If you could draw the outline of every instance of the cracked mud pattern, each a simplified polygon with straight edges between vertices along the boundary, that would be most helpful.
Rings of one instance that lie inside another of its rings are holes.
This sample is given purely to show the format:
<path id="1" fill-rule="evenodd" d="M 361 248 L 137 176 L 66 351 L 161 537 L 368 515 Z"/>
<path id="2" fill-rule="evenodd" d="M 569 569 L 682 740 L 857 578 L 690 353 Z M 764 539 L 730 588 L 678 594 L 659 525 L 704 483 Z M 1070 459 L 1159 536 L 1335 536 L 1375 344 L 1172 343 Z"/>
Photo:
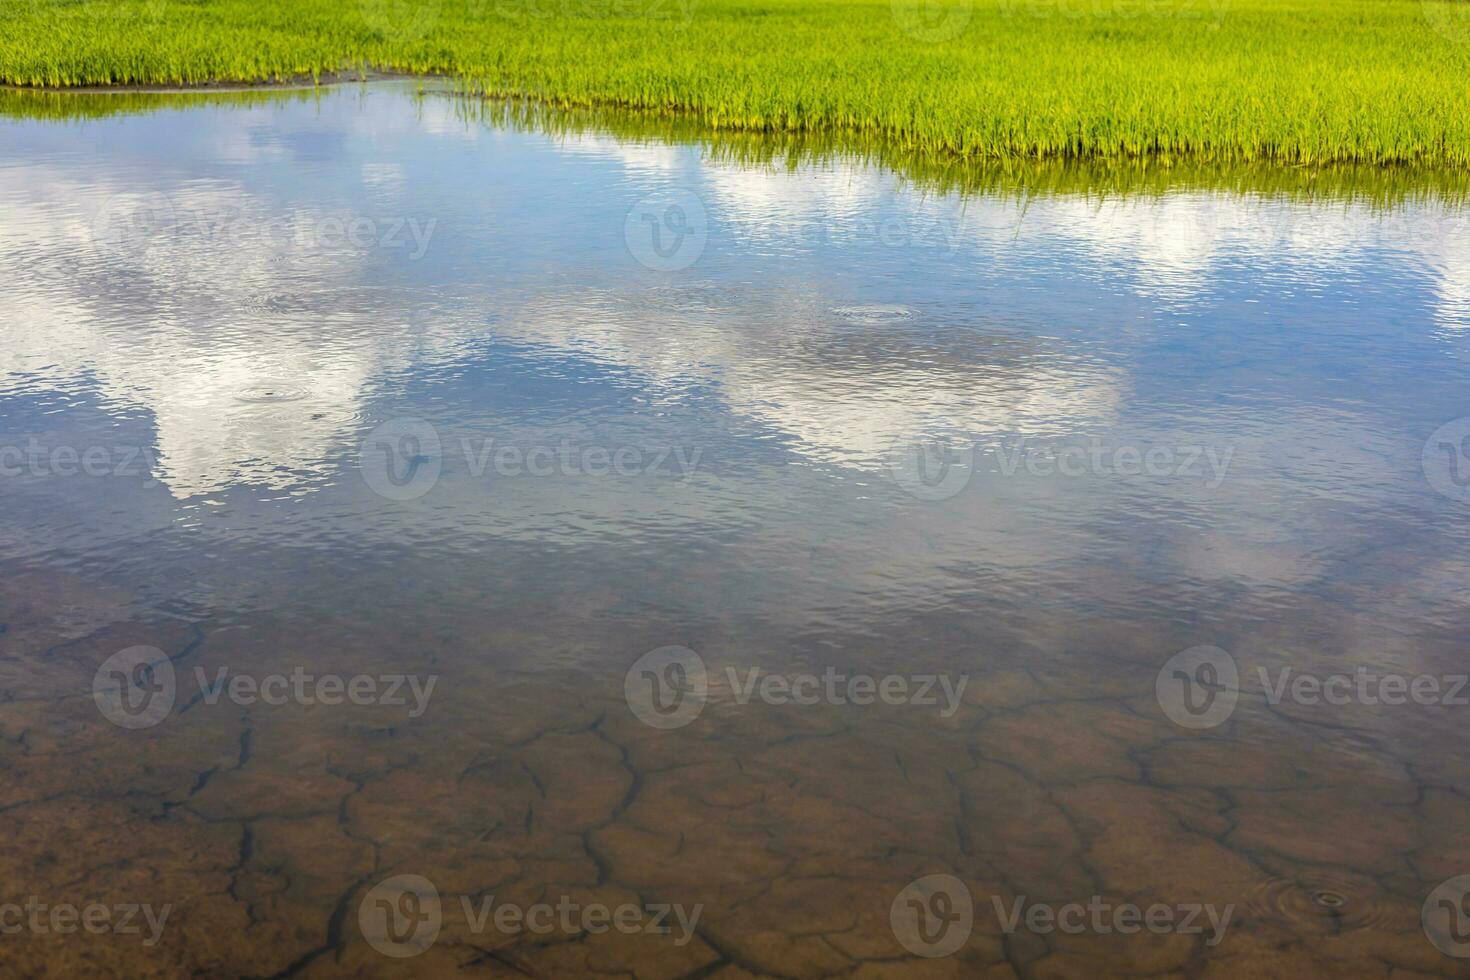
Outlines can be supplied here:
<path id="1" fill-rule="evenodd" d="M 158 944 L 145 949 L 138 936 L 26 936 L 6 943 L 7 973 L 20 976 L 537 976 L 680 977 L 1461 976 L 1464 970 L 1425 941 L 1418 914 L 1426 889 L 1470 866 L 1468 763 L 1454 709 L 1392 716 L 1290 713 L 1250 699 L 1219 731 L 1185 732 L 1162 717 L 1151 683 L 1171 644 L 1130 645 L 1127 625 L 1083 621 L 1025 639 L 996 623 L 978 636 L 964 701 L 949 718 L 915 705 L 798 707 L 739 702 L 723 680 L 727 664 L 796 672 L 802 665 L 746 657 L 725 636 L 706 637 L 712 679 L 707 709 L 688 727 L 663 732 L 640 723 L 622 697 L 622 669 L 547 670 L 496 651 L 496 638 L 443 622 L 434 635 L 374 623 L 131 619 L 125 596 L 84 590 L 63 575 L 16 574 L 5 580 L 0 764 L 7 839 L 0 879 L 56 902 L 145 902 L 173 907 Z M 194 670 L 246 664 L 261 674 L 305 662 L 319 672 L 425 671 L 441 678 L 431 709 L 410 720 L 402 707 L 245 706 L 200 699 Z M 993 903 L 1085 901 L 1096 894 L 1119 902 L 1234 905 L 1233 920 L 1218 946 L 1202 935 L 1006 933 Z M 499 901 L 702 905 L 693 936 L 479 929 L 454 895 Z M 99 662 L 137 643 L 164 649 L 179 672 L 178 708 L 155 728 L 122 732 L 103 718 L 88 691 Z M 888 922 L 892 899 L 913 878 L 940 872 L 961 878 L 975 899 L 974 930 L 956 955 L 931 960 L 906 952 Z M 363 941 L 357 908 L 377 882 L 404 872 L 426 876 L 445 898 L 438 941 L 414 959 L 389 959 Z"/>

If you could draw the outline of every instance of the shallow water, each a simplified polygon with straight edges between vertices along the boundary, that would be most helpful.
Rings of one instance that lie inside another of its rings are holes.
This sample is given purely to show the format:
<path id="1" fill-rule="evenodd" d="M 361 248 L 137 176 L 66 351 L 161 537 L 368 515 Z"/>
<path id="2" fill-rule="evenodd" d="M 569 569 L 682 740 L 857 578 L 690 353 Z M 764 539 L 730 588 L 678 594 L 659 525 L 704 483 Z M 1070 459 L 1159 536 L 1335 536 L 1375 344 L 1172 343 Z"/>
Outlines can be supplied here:
<path id="1" fill-rule="evenodd" d="M 112 115 L 0 120 L 0 652 L 0 808 L 8 824 L 0 902 L 106 907 L 115 914 L 95 931 L 0 911 L 18 975 L 1047 976 L 1464 976 L 1470 940 L 1465 654 L 1470 526 L 1470 224 L 1461 203 L 1433 194 L 1380 198 L 1184 186 L 1158 193 L 956 191 L 833 154 L 767 167 L 692 143 L 481 118 L 453 96 L 388 83 L 301 96 L 183 99 Z M 118 925 L 126 904 L 168 914 L 155 932 Z M 1117 914 L 1130 904 L 1158 914 L 1142 929 Z M 631 908 L 617 928 L 587 910 Z"/>

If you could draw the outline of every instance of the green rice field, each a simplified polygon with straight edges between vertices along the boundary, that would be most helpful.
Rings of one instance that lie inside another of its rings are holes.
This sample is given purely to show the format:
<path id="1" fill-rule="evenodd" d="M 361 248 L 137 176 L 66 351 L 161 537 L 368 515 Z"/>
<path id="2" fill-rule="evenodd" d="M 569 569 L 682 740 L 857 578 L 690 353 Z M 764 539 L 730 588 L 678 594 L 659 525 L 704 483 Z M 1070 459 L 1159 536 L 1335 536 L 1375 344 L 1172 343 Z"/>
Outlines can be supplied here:
<path id="1" fill-rule="evenodd" d="M 714 131 L 770 131 L 883 142 L 897 151 L 976 158 L 1148 158 L 1318 165 L 1346 163 L 1470 167 L 1470 3 L 1463 0 L 766 0 L 69 0 L 12 0 L 0 7 L 0 82 L 27 87 L 142 85 L 166 86 L 317 78 L 343 71 L 388 71 L 451 76 L 477 92 L 568 106 L 633 108 L 680 115 Z"/>

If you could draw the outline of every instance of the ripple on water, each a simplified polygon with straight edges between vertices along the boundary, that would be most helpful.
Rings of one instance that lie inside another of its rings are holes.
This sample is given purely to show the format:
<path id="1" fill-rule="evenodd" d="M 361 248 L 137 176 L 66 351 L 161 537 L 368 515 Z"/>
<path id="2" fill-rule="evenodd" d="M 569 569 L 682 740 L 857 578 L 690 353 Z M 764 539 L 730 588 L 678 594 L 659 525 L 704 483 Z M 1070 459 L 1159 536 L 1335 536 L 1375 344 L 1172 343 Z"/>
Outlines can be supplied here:
<path id="1" fill-rule="evenodd" d="M 1271 878 L 1255 887 L 1246 905 L 1261 917 L 1335 933 L 1373 928 L 1385 924 L 1392 908 L 1384 902 L 1380 889 L 1370 880 L 1316 873 L 1292 878 Z"/>
<path id="2" fill-rule="evenodd" d="M 656 286 L 642 292 L 643 303 L 652 308 L 679 312 L 732 310 L 740 308 L 741 304 L 749 301 L 749 292 L 741 286 L 717 283 L 688 283 L 675 286 Z"/>
<path id="3" fill-rule="evenodd" d="M 834 315 L 850 322 L 879 324 L 909 319 L 914 315 L 914 311 L 907 307 L 899 305 L 869 304 L 837 307 L 832 310 Z"/>
<path id="4" fill-rule="evenodd" d="M 311 299 L 298 293 L 276 292 L 251 297 L 246 305 L 250 308 L 268 313 L 298 313 L 309 312 L 313 305 Z"/>
<path id="5" fill-rule="evenodd" d="M 236 394 L 236 402 L 251 404 L 273 404 L 299 401 L 307 397 L 308 393 L 306 388 L 290 385 L 258 385 L 243 389 Z"/>

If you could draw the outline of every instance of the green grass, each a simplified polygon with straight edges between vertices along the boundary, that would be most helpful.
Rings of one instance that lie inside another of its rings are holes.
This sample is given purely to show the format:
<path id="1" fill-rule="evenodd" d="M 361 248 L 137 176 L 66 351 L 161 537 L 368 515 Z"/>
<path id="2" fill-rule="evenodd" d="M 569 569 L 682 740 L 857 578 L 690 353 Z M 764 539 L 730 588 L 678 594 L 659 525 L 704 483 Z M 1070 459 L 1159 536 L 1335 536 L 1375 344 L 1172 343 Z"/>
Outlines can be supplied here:
<path id="1" fill-rule="evenodd" d="M 0 5 L 0 81 L 25 87 L 270 80 L 365 68 L 453 75 L 484 94 L 527 96 L 553 105 L 630 107 L 685 115 L 711 131 L 779 131 L 883 143 L 895 152 L 978 158 L 1141 158 L 1321 165 L 1347 163 L 1470 168 L 1470 0 L 972 0 L 936 0 L 929 20 L 919 0 L 58 0 L 12 0 Z"/>

